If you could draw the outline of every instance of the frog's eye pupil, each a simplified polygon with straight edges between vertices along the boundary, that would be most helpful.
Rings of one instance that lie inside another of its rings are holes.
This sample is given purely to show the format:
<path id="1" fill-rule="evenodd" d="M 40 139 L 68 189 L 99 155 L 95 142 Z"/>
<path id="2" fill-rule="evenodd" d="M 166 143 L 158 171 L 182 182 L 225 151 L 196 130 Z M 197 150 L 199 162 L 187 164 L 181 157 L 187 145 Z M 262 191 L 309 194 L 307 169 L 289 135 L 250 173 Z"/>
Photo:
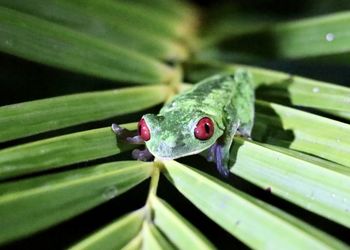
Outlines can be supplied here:
<path id="1" fill-rule="evenodd" d="M 207 123 L 204 125 L 206 133 L 209 134 L 210 132 L 210 127 Z"/>
<path id="2" fill-rule="evenodd" d="M 212 136 L 214 132 L 214 125 L 213 121 L 209 118 L 207 117 L 203 117 L 205 118 L 200 119 L 197 124 L 194 130 L 194 134 L 197 139 L 202 140 L 207 140 L 212 137 Z"/>
<path id="3" fill-rule="evenodd" d="M 139 121 L 138 126 L 138 133 L 141 138 L 145 141 L 148 141 L 150 139 L 151 135 L 150 136 L 150 131 L 144 119 L 143 118 Z"/>

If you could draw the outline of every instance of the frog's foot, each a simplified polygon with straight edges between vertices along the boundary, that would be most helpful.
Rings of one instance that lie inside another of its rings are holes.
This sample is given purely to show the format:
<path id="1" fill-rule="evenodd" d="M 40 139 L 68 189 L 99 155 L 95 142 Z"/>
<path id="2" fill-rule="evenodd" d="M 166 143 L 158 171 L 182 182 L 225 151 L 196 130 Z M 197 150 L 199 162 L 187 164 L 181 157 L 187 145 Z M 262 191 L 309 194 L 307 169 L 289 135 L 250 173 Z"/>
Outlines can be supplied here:
<path id="1" fill-rule="evenodd" d="M 113 132 L 117 135 L 118 139 L 120 139 L 125 142 L 132 144 L 144 144 L 144 140 L 138 135 L 137 131 L 131 131 L 118 125 L 114 123 L 111 126 Z"/>
<path id="2" fill-rule="evenodd" d="M 209 150 L 209 154 L 207 158 L 209 162 L 210 161 L 214 161 L 216 164 L 217 169 L 221 176 L 226 177 L 226 178 L 229 176 L 230 172 L 228 168 L 224 163 L 223 156 L 223 145 L 222 145 L 217 142 L 213 144 Z"/>
<path id="3" fill-rule="evenodd" d="M 135 149 L 132 151 L 132 157 L 137 160 L 144 161 L 149 161 L 153 160 L 154 156 L 150 153 L 148 149 L 147 148 L 143 150 Z"/>

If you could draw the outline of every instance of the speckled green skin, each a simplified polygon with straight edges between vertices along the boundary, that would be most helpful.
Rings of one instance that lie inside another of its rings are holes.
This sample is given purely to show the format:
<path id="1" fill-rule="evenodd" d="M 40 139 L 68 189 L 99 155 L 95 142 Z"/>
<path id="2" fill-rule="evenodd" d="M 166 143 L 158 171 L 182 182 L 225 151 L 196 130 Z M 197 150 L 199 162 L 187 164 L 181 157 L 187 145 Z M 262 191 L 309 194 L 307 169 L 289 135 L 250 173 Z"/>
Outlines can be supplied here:
<path id="1" fill-rule="evenodd" d="M 173 159 L 201 152 L 208 148 L 216 142 L 223 144 L 223 161 L 227 167 L 229 159 L 229 150 L 234 136 L 238 130 L 242 136 L 250 136 L 254 117 L 254 91 L 250 77 L 248 73 L 244 71 L 239 71 L 232 75 L 216 75 L 206 79 L 198 83 L 190 90 L 176 96 L 160 110 L 159 115 L 147 114 L 143 116 L 147 124 L 151 134 L 151 139 L 145 142 L 148 149 L 155 157 L 163 159 Z M 215 127 L 213 136 L 207 140 L 200 140 L 194 137 L 194 129 L 199 120 L 204 117 L 208 117 L 212 119 Z"/>

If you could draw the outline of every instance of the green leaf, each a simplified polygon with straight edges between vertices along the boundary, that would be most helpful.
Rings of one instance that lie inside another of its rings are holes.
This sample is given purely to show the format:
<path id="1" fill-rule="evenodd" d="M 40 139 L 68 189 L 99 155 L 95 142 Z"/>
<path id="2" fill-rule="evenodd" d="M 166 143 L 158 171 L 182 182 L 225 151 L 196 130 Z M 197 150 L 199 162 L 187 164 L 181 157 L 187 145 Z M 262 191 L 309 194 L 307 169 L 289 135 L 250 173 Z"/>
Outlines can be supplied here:
<path id="1" fill-rule="evenodd" d="M 350 42 L 350 34 L 347 32 L 350 19 L 350 12 L 340 12 L 338 13 L 301 20 L 294 21 L 282 24 L 278 24 L 269 31 L 274 40 L 276 45 L 277 55 L 282 57 L 293 58 L 300 58 L 313 56 L 334 54 L 339 53 L 343 53 L 350 50 L 349 40 Z"/>
<path id="2" fill-rule="evenodd" d="M 350 19 L 350 11 L 344 11 L 327 15 L 274 24 L 262 30 L 238 37 L 230 39 L 229 35 L 220 45 L 227 50 L 233 50 L 243 51 L 252 54 L 262 55 L 268 57 L 290 58 L 294 59 L 336 54 L 350 52 L 350 34 L 348 31 L 348 26 Z M 259 46 L 256 45 L 256 41 L 259 41 Z"/>
<path id="3" fill-rule="evenodd" d="M 146 10 L 152 9 L 152 14 L 148 14 L 153 16 L 153 13 L 157 13 L 159 18 L 156 22 L 164 22 L 165 18 L 167 21 L 172 20 L 173 24 L 173 27 L 176 27 L 176 33 L 178 37 L 181 41 L 180 42 L 182 45 L 184 41 L 187 46 L 190 45 L 191 50 L 195 50 L 197 45 L 195 42 L 197 41 L 195 36 L 197 32 L 198 28 L 198 21 L 200 13 L 196 7 L 191 2 L 183 0 L 156 0 L 152 1 L 144 0 L 140 0 L 136 1 L 125 1 L 132 6 L 139 5 L 137 9 L 141 10 L 148 9 Z M 164 36 L 164 32 L 162 32 L 161 35 Z M 143 28 L 143 24 L 141 27 Z"/>
<path id="4" fill-rule="evenodd" d="M 104 164 L 55 174 L 2 184 L 0 186 L 0 215 L 1 219 L 0 238 L 1 243 L 7 242 L 33 233 L 65 220 L 96 206 L 121 194 L 139 183 L 149 177 L 152 171 L 153 167 L 152 163 L 147 163 L 136 161 L 124 161 Z"/>
<path id="5" fill-rule="evenodd" d="M 21 57 L 41 63 L 69 70 L 109 79 L 123 82 L 149 84 L 160 83 L 168 83 L 173 77 L 174 71 L 170 68 L 159 62 L 150 58 L 103 41 L 99 39 L 48 21 L 4 7 L 0 7 L 0 51 Z"/>
<path id="6" fill-rule="evenodd" d="M 96 232 L 82 241 L 75 245 L 70 248 L 72 250 L 77 250 L 84 249 L 90 250 L 97 249 L 95 250 L 104 249 L 120 249 L 134 239 L 136 235 L 140 232 L 142 226 L 144 214 L 144 210 L 140 209 L 124 216 L 116 221 Z"/>
<path id="7" fill-rule="evenodd" d="M 143 249 L 150 250 L 158 250 L 167 249 L 172 250 L 170 249 L 175 249 L 171 244 L 159 231 L 154 225 L 146 222 L 144 222 L 143 227 Z"/>
<path id="8" fill-rule="evenodd" d="M 191 81 L 196 82 L 210 75 L 220 73 L 232 73 L 238 69 L 245 69 L 252 74 L 257 91 L 257 96 L 266 100 L 275 101 L 285 104 L 290 104 L 298 106 L 309 107 L 324 111 L 328 110 L 329 113 L 342 117 L 346 117 L 341 113 L 346 112 L 350 112 L 350 88 L 345 87 L 329 83 L 292 75 L 276 71 L 244 65 L 236 64 L 208 63 L 194 63 L 188 65 L 188 70 Z"/>
<path id="9" fill-rule="evenodd" d="M 155 196 L 152 196 L 151 205 L 154 211 L 154 223 L 171 242 L 179 249 L 215 249 L 215 247 L 195 228 L 188 222 L 179 214 L 168 204 L 163 200 Z"/>
<path id="10" fill-rule="evenodd" d="M 87 122 L 105 119 L 119 115 L 127 114 L 145 109 L 165 101 L 170 93 L 170 88 L 161 85 L 157 86 L 126 88 L 122 89 L 78 94 L 57 97 L 27 102 L 0 107 L 0 142 L 61 128 Z"/>
<path id="11" fill-rule="evenodd" d="M 129 144 L 125 144 L 118 142 L 116 136 L 112 131 L 110 127 L 107 127 L 69 134 L 12 147 L 0 150 L 0 179 L 12 177 L 59 167 L 71 164 L 110 156 L 130 149 L 135 146 Z M 123 125 L 123 127 L 132 128 L 136 128 L 135 124 L 131 124 L 127 126 Z"/>
<path id="12" fill-rule="evenodd" d="M 277 104 L 260 101 L 256 101 L 256 121 L 255 123 L 256 129 L 253 130 L 253 138 L 270 144 L 282 146 L 297 150 L 318 156 L 344 165 L 350 167 L 350 136 L 350 125 L 326 118 L 306 112 L 287 107 Z"/>
<path id="13" fill-rule="evenodd" d="M 230 9 L 227 8 L 233 6 L 225 6 L 226 8 L 224 9 L 215 10 L 216 13 L 207 21 L 207 25 L 203 27 L 201 43 L 203 50 L 199 50 L 199 54 L 206 53 L 207 50 L 218 48 L 210 46 L 217 44 L 224 39 L 228 37 L 231 38 L 259 31 L 272 24 L 275 18 L 271 16 L 261 15 L 257 13 L 252 14 L 252 13 L 241 12 L 239 9 L 234 7 Z"/>
<path id="14" fill-rule="evenodd" d="M 162 14 L 163 16 L 167 16 L 167 18 L 169 18 L 177 20 L 183 20 L 190 17 L 193 13 L 194 9 L 193 6 L 191 6 L 189 2 L 181 0 L 152 0 L 154 1 L 142 0 L 132 1 L 124 0 L 130 4 L 139 4 L 143 6 L 148 6 L 150 7 L 157 12 Z"/>
<path id="15" fill-rule="evenodd" d="M 288 215 L 281 211 L 251 197 L 225 184 L 218 180 L 190 167 L 181 164 L 174 161 L 164 161 L 166 177 L 175 185 L 177 189 L 197 207 L 210 218 L 230 233 L 252 248 L 265 249 L 269 249 L 273 248 L 280 249 L 347 249 L 347 247 L 335 239 L 295 218 Z"/>
<path id="16" fill-rule="evenodd" d="M 143 30 L 148 33 L 155 34 L 163 37 L 174 38 L 179 38 L 183 36 L 182 31 L 181 22 L 178 20 L 167 17 L 169 16 L 158 12 L 148 6 L 135 4 L 129 1 L 120 1 L 106 0 L 99 6 L 105 11 L 105 15 L 113 16 L 114 14 L 115 21 L 127 26 L 128 27 L 133 27 L 137 30 Z M 93 2 L 93 0 L 89 0 Z"/>
<path id="17" fill-rule="evenodd" d="M 2 6 L 10 8 L 36 16 L 68 27 L 102 39 L 108 42 L 128 48 L 153 57 L 168 59 L 184 58 L 187 52 L 175 42 L 163 36 L 151 34 L 143 29 L 135 29 L 134 25 L 128 25 L 120 21 L 116 20 L 117 12 L 105 11 L 111 8 L 110 6 L 117 7 L 122 3 L 113 3 L 109 1 L 70 1 L 66 0 L 52 1 L 34 0 L 29 3 L 18 0 L 10 1 L 4 0 L 0 2 Z"/>
<path id="18" fill-rule="evenodd" d="M 343 111 L 331 110 L 321 110 L 323 111 L 330 114 L 340 117 L 344 118 L 348 120 L 350 120 L 350 112 Z"/>
<path id="19" fill-rule="evenodd" d="M 142 245 L 142 238 L 140 233 L 139 235 L 138 235 L 122 248 L 120 249 L 125 250 L 137 250 L 141 249 Z"/>
<path id="20" fill-rule="evenodd" d="M 264 189 L 271 190 L 271 192 L 304 208 L 350 228 L 350 169 L 340 165 L 290 150 L 269 145 L 236 139 L 231 152 L 231 157 L 235 163 L 231 168 L 231 172 L 259 186 Z"/>

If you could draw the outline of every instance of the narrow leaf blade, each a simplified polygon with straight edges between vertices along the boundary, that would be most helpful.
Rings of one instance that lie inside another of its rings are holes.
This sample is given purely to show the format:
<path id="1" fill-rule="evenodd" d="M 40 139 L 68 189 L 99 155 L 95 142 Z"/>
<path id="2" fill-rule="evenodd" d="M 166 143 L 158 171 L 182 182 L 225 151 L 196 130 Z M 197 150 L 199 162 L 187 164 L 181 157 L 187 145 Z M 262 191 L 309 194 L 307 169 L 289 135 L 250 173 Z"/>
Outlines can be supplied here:
<path id="1" fill-rule="evenodd" d="M 159 231 L 154 225 L 147 222 L 144 222 L 143 227 L 143 249 L 150 250 L 158 250 L 167 249 L 172 250 L 170 249 L 175 249 Z"/>
<path id="2" fill-rule="evenodd" d="M 256 140 L 286 147 L 315 155 L 319 157 L 333 161 L 346 166 L 350 167 L 350 137 L 350 125 L 316 115 L 277 104 L 258 101 L 256 103 L 256 128 L 253 132 L 253 136 Z"/>
<path id="3" fill-rule="evenodd" d="M 70 248 L 72 250 L 86 250 L 112 249 L 120 249 L 134 239 L 140 231 L 142 227 L 143 219 L 144 215 L 144 211 L 141 209 L 128 214 L 119 219 L 107 226 L 94 233 L 90 236 Z"/>
<path id="4" fill-rule="evenodd" d="M 115 6 L 121 3 L 113 3 L 109 1 L 70 1 L 66 0 L 56 1 L 52 1 L 34 0 L 30 2 L 1 0 L 2 6 L 33 15 L 73 29 L 90 35 L 120 46 L 128 48 L 150 56 L 165 59 L 184 58 L 187 52 L 175 42 L 160 35 L 153 35 L 142 29 L 135 30 L 135 27 L 116 20 L 118 13 L 110 11 L 110 5 Z"/>
<path id="5" fill-rule="evenodd" d="M 55 137 L 9 148 L 0 150 L 0 179 L 4 179 L 25 174 L 41 171 L 84 161 L 106 157 L 131 149 L 133 146 L 129 144 L 125 144 L 118 142 L 116 137 L 109 126 L 106 128 L 102 128 Z M 131 125 L 123 126 L 129 128 L 135 128 L 135 124 Z"/>
<path id="6" fill-rule="evenodd" d="M 101 40 L 48 21 L 4 7 L 0 7 L 0 51 L 21 57 L 41 63 L 69 70 L 104 78 L 123 82 L 147 84 L 162 83 L 168 83 L 173 77 L 173 70 L 157 61 L 150 58 L 105 42 Z"/>
<path id="7" fill-rule="evenodd" d="M 350 227 L 350 171 L 348 168 L 313 157 L 302 154 L 294 151 L 262 144 L 236 139 L 234 146 L 231 152 L 231 157 L 235 162 L 231 169 L 231 172 L 246 179 L 264 189 L 271 190 L 271 192 L 304 208 L 329 219 L 348 227 Z"/>
<path id="8" fill-rule="evenodd" d="M 92 121 L 100 120 L 120 115 L 131 113 L 145 109 L 165 101 L 171 91 L 167 86 L 157 86 L 126 88 L 122 89 L 78 94 L 57 97 L 9 105 L 0 107 L 0 142 L 40 133 Z"/>
<path id="9" fill-rule="evenodd" d="M 266 57 L 287 58 L 295 59 L 300 58 L 307 58 L 326 55 L 331 55 L 343 53 L 350 51 L 350 35 L 348 31 L 348 24 L 350 20 L 350 11 L 344 11 L 327 15 L 309 18 L 301 19 L 295 21 L 283 22 L 271 25 L 261 30 L 245 35 L 238 37 L 233 37 L 227 36 L 220 44 L 225 50 L 232 51 L 241 51 L 253 54 L 261 55 Z M 259 41 L 259 46 L 256 45 L 256 41 Z"/>
<path id="10" fill-rule="evenodd" d="M 148 163 L 132 161 L 126 161 L 103 164 L 91 167 L 61 173 L 2 184 L 0 186 L 0 215 L 2 219 L 2 225 L 0 229 L 0 242 L 3 243 L 28 235 L 70 218 L 108 200 L 109 200 L 133 187 L 150 176 L 153 167 L 152 163 Z"/>
<path id="11" fill-rule="evenodd" d="M 153 196 L 151 202 L 152 207 L 154 211 L 154 223 L 167 237 L 178 249 L 215 249 L 215 247 L 195 228 L 188 222 L 179 214 L 168 204 L 163 200 L 157 197 Z"/>

